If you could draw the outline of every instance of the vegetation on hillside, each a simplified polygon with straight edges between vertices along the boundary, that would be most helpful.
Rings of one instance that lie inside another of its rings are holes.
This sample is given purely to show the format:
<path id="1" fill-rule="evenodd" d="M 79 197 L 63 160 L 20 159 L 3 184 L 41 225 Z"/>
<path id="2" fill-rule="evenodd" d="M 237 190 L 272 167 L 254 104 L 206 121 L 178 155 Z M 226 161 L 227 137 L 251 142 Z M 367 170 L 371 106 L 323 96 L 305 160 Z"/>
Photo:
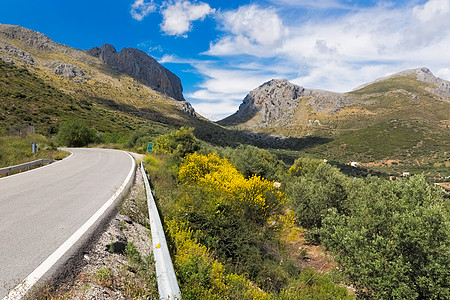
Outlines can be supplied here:
<path id="1" fill-rule="evenodd" d="M 342 273 L 357 290 L 359 296 L 364 298 L 391 299 L 448 299 L 450 295 L 450 202 L 443 197 L 442 190 L 426 182 L 423 176 L 416 176 L 406 179 L 389 181 L 370 176 L 364 179 L 348 178 L 337 169 L 319 161 L 312 162 L 300 159 L 291 167 L 286 189 L 292 207 L 298 216 L 297 222 L 308 229 L 308 237 L 311 242 L 321 243 L 329 248 L 334 253 L 336 261 L 340 264 Z"/>
<path id="2" fill-rule="evenodd" d="M 448 173 L 450 162 L 448 127 L 449 106 L 428 91 L 429 84 L 417 81 L 413 76 L 400 76 L 376 82 L 346 95 L 356 104 L 334 114 L 314 114 L 304 102 L 294 114 L 298 118 L 292 126 L 266 127 L 261 134 L 225 128 L 198 116 L 192 116 L 180 109 L 178 104 L 129 77 L 106 68 L 101 70 L 84 64 L 92 78 L 82 82 L 59 77 L 38 67 L 26 69 L 9 65 L 0 60 L 0 167 L 32 160 L 31 142 L 38 142 L 40 149 L 36 158 L 62 158 L 55 145 L 80 147 L 95 143 L 144 153 L 148 142 L 154 141 L 156 153 L 145 159 L 164 219 L 184 299 L 352 299 L 344 285 L 352 285 L 358 297 L 382 299 L 450 299 L 450 205 L 436 186 L 431 186 L 424 180 L 442 180 Z M 297 232 L 304 232 L 309 243 L 323 245 L 333 253 L 338 269 L 330 274 L 302 268 L 298 261 L 305 255 L 291 250 L 287 242 Z M 407 171 L 420 176 L 390 181 L 367 175 L 371 171 L 363 168 L 373 169 L 386 177 Z M 34 126 L 37 135 L 13 136 L 25 126 Z M 61 54 L 33 52 L 40 59 L 68 58 Z M 359 168 L 346 167 L 346 174 L 331 164 L 341 166 L 357 160 Z M 271 148 L 270 152 L 254 146 Z M 276 134 L 286 138 L 265 135 Z"/>
<path id="3" fill-rule="evenodd" d="M 36 159 L 52 159 L 59 160 L 67 155 L 62 151 L 59 151 L 56 147 L 54 141 L 41 135 L 33 134 L 35 135 L 27 135 L 23 137 L 17 136 L 0 136 L 0 168 L 19 164 L 35 160 Z M 35 157 L 30 147 L 33 142 L 38 144 L 38 151 Z"/>
<path id="4" fill-rule="evenodd" d="M 357 162 L 362 166 L 374 171 L 397 176 L 406 171 L 412 174 L 424 173 L 429 181 L 441 181 L 447 176 L 450 163 L 450 151 L 449 126 L 450 104 L 430 92 L 435 86 L 416 79 L 415 75 L 402 75 L 380 80 L 344 95 L 354 104 L 332 114 L 320 112 L 313 113 L 313 107 L 307 104 L 311 99 L 307 97 L 298 98 L 298 107 L 291 111 L 291 117 L 284 117 L 271 123 L 261 123 L 261 119 L 258 115 L 250 121 L 232 128 L 295 138 L 307 136 L 324 139 L 322 143 L 301 149 L 301 151 L 319 158 L 325 158 L 338 164 L 348 164 L 353 161 Z M 390 165 L 392 160 L 396 162 L 395 166 Z"/>
<path id="5" fill-rule="evenodd" d="M 268 152 L 248 146 L 241 146 L 239 150 L 204 147 L 183 157 L 175 151 L 168 153 L 158 152 L 146 158 L 147 168 L 156 192 L 158 204 L 166 223 L 176 270 L 183 294 L 188 299 L 233 299 L 238 295 L 243 299 L 342 299 L 350 297 L 345 289 L 337 286 L 334 278 L 342 278 L 341 284 L 352 285 L 356 290 L 356 295 L 363 298 L 400 299 L 448 298 L 450 273 L 450 205 L 437 187 L 428 184 L 422 176 L 414 176 L 409 179 L 390 181 L 371 176 L 364 179 L 349 177 L 322 160 L 299 158 L 289 169 Z M 339 267 L 332 276 L 300 268 L 292 252 L 288 251 L 285 240 L 298 225 L 305 229 L 308 242 L 323 244 L 332 252 Z M 273 182 L 261 177 L 262 172 L 281 182 L 281 188 L 277 188 Z M 160 141 L 176 140 L 177 133 L 164 136 Z M 192 136 L 182 142 L 186 144 L 196 144 Z M 233 160 L 241 165 L 233 166 Z"/>
<path id="6" fill-rule="evenodd" d="M 322 299 L 349 298 L 346 289 L 338 286 L 328 277 L 314 272 L 300 269 L 296 262 L 296 258 L 291 255 L 284 240 L 295 228 L 293 215 L 286 205 L 287 199 L 286 195 L 270 181 L 261 177 L 261 169 L 273 175 L 283 163 L 267 152 L 248 146 L 239 148 L 240 155 L 235 161 L 248 161 L 248 164 L 240 166 L 240 171 L 227 159 L 216 153 L 210 152 L 211 148 L 205 147 L 183 157 L 176 151 L 167 152 L 165 146 L 156 146 L 160 150 L 146 158 L 147 167 L 165 223 L 168 228 L 168 238 L 173 241 L 174 263 L 184 299 L 298 299 Z M 176 133 L 168 134 L 158 139 L 166 145 L 174 142 L 183 130 Z M 184 139 L 180 148 L 186 149 L 186 145 L 196 144 L 195 139 L 192 135 L 189 139 Z M 215 149 L 233 158 L 234 149 Z M 295 283 L 303 287 L 300 293 Z M 258 152 L 262 152 L 257 156 L 253 155 Z"/>

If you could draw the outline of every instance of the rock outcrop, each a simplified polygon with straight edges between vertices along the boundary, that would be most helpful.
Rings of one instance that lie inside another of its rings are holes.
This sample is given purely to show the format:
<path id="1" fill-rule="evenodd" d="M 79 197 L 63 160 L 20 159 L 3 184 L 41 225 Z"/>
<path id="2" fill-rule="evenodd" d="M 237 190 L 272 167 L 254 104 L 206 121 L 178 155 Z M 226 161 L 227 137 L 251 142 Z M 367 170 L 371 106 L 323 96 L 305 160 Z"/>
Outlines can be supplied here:
<path id="1" fill-rule="evenodd" d="M 13 65 L 14 63 L 14 62 L 12 58 L 8 56 L 0 55 L 0 60 L 1 60 L 9 64 Z"/>
<path id="2" fill-rule="evenodd" d="M 140 80 L 145 84 L 149 86 L 153 89 L 163 93 L 177 100 L 181 101 L 185 100 L 182 93 L 183 91 L 180 79 L 174 74 L 158 63 L 155 59 L 148 55 L 143 51 L 132 48 L 125 48 L 118 52 L 116 50 L 112 45 L 105 44 L 99 48 L 96 47 L 86 51 L 93 56 L 100 58 L 100 60 L 107 64 L 114 69 L 118 70 Z"/>
<path id="3" fill-rule="evenodd" d="M 63 77 L 73 79 L 71 78 L 88 79 L 88 76 L 79 68 L 78 67 L 68 63 L 58 63 L 55 69 L 55 74 Z"/>
<path id="4" fill-rule="evenodd" d="M 180 109 L 189 115 L 195 117 L 197 117 L 194 109 L 190 102 L 186 101 L 178 101 L 179 105 L 178 105 Z"/>
<path id="5" fill-rule="evenodd" d="M 408 72 L 412 74 L 415 74 L 418 80 L 424 82 L 432 84 L 434 87 L 426 89 L 436 95 L 442 98 L 443 100 L 450 101 L 450 82 L 439 78 L 434 76 L 434 75 L 427 67 L 423 67 L 417 69 L 409 70 L 399 73 L 400 74 Z"/>
<path id="6" fill-rule="evenodd" d="M 291 83 L 285 79 L 273 79 L 253 90 L 247 95 L 240 106 L 238 111 L 233 115 L 219 122 L 222 124 L 234 123 L 236 124 L 245 122 L 259 113 L 260 123 L 271 123 L 283 119 L 288 120 L 294 117 L 294 113 L 301 101 L 308 101 L 307 104 L 313 107 L 313 113 L 322 112 L 334 113 L 349 105 L 354 104 L 342 94 L 318 90 L 307 89 Z"/>
<path id="7" fill-rule="evenodd" d="M 9 44 L 5 44 L 4 46 L 0 46 L 0 52 L 3 53 L 7 54 L 16 58 L 21 62 L 28 65 L 33 66 L 35 65 L 35 61 L 33 57 L 28 53 L 24 51 Z"/>

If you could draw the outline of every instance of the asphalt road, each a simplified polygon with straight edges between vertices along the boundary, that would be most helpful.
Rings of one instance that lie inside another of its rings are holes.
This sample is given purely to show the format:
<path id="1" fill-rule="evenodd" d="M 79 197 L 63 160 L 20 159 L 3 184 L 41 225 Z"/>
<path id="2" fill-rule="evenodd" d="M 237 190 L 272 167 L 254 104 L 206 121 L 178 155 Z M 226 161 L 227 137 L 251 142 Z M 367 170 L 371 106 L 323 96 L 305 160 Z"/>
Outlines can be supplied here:
<path id="1" fill-rule="evenodd" d="M 8 177 L 0 178 L 0 299 L 6 296 L 7 292 L 31 273 L 90 218 L 115 192 L 122 185 L 133 166 L 130 155 L 122 151 L 102 149 L 67 149 L 73 153 L 70 157 L 47 166 Z"/>

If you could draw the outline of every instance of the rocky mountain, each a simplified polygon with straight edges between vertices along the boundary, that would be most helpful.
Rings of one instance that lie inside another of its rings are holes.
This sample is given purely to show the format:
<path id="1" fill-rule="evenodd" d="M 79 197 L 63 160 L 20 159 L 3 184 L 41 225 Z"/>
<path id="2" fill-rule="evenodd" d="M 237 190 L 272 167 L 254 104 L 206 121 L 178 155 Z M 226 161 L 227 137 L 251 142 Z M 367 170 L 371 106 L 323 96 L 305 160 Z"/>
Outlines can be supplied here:
<path id="1" fill-rule="evenodd" d="M 43 34 L 18 26 L 0 24 L 0 135 L 11 132 L 16 128 L 34 126 L 37 133 L 50 136 L 56 133 L 60 123 L 74 118 L 82 120 L 103 135 L 114 140 L 121 139 L 135 133 L 149 133 L 153 135 L 183 126 L 193 127 L 196 137 L 215 145 L 234 146 L 244 143 L 265 147 L 275 147 L 300 150 L 311 143 L 317 143 L 316 139 L 287 139 L 226 129 L 204 118 L 196 113 L 189 102 L 184 101 L 180 79 L 141 50 L 126 48 L 117 53 L 113 46 L 106 44 L 101 47 L 88 50 L 79 50 L 53 41 Z"/>
<path id="2" fill-rule="evenodd" d="M 291 83 L 286 80 L 272 80 L 263 84 L 249 93 L 245 98 L 236 113 L 220 121 L 219 124 L 233 129 L 276 136 L 283 138 L 298 138 L 313 137 L 325 139 L 326 143 L 310 148 L 307 152 L 341 162 L 357 161 L 363 163 L 379 165 L 394 161 L 399 168 L 405 164 L 415 165 L 416 169 L 425 164 L 430 164 L 438 166 L 450 166 L 450 118 L 450 82 L 436 77 L 428 68 L 423 67 L 404 71 L 361 86 L 347 93 L 336 93 L 319 90 L 311 90 Z"/>
<path id="3" fill-rule="evenodd" d="M 102 84 L 108 81 L 117 87 L 117 77 L 126 74 L 131 80 L 133 86 L 139 85 L 148 87 L 147 91 L 151 90 L 183 103 L 174 104 L 194 116 L 193 108 L 189 103 L 185 103 L 181 81 L 177 76 L 161 65 L 153 58 L 140 50 L 132 48 L 126 48 L 118 52 L 112 45 L 106 44 L 99 48 L 95 47 L 89 50 L 78 50 L 65 45 L 56 43 L 43 34 L 20 26 L 0 24 L 0 59 L 9 63 L 15 63 L 21 66 L 35 67 L 37 73 L 41 71 L 70 79 L 77 82 L 84 82 L 89 85 L 95 82 Z M 126 90 L 134 90 L 122 81 L 121 86 Z M 87 82 L 89 79 L 94 82 Z"/>
<path id="4" fill-rule="evenodd" d="M 263 126 L 282 120 L 283 122 L 279 125 L 286 125 L 289 120 L 295 118 L 295 111 L 299 106 L 302 101 L 311 107 L 313 113 L 325 112 L 328 113 L 336 113 L 345 107 L 353 105 L 353 102 L 343 94 L 319 90 L 305 89 L 305 88 L 291 83 L 285 79 L 274 79 L 263 84 L 249 93 L 244 99 L 237 112 L 223 120 L 219 121 L 219 124 L 228 125 L 234 125 L 248 121 L 258 115 L 257 120 Z"/>
<path id="5" fill-rule="evenodd" d="M 299 121 L 298 116 L 298 111 L 302 106 L 303 112 L 303 116 L 306 112 L 311 118 L 321 113 L 330 114 L 334 114 L 339 112 L 345 108 L 358 108 L 363 109 L 364 101 L 361 101 L 361 97 L 355 97 L 358 91 L 377 83 L 388 81 L 398 77 L 405 77 L 412 76 L 418 81 L 429 84 L 424 89 L 443 101 L 450 101 L 450 82 L 436 77 L 433 74 L 428 68 L 423 67 L 415 69 L 403 71 L 398 73 L 361 86 L 348 93 L 338 93 L 320 90 L 308 89 L 291 83 L 285 79 L 273 79 L 263 84 L 250 92 L 244 99 L 236 113 L 218 122 L 220 124 L 227 126 L 243 125 L 243 127 L 256 128 L 262 128 L 294 125 Z M 391 95 L 398 94 L 410 95 L 412 99 L 417 99 L 417 95 L 409 91 L 402 89 L 393 89 L 385 92 Z M 307 124 L 311 123 L 309 118 Z"/>
<path id="6" fill-rule="evenodd" d="M 104 46 L 92 48 L 86 52 L 98 58 L 103 62 L 107 64 L 111 67 L 127 74 L 132 77 L 140 80 L 155 90 L 159 91 L 177 100 L 184 101 L 183 90 L 180 79 L 177 76 L 161 65 L 153 58 L 142 51 L 134 48 L 125 48 L 118 52 L 116 50 L 112 45 L 104 44 Z"/>

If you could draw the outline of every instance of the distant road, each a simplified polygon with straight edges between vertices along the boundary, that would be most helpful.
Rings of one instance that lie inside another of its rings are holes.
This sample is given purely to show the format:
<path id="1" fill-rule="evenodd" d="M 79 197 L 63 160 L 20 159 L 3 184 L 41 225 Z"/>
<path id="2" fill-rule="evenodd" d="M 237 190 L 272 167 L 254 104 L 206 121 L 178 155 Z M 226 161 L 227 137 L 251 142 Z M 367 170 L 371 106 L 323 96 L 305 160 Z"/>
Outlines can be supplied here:
<path id="1" fill-rule="evenodd" d="M 122 184 L 129 174 L 133 166 L 132 158 L 126 152 L 106 149 L 67 149 L 74 154 L 63 160 L 44 167 L 0 179 L 0 299 L 7 295 L 7 290 L 12 288 L 31 273 L 90 218 L 115 192 Z"/>

